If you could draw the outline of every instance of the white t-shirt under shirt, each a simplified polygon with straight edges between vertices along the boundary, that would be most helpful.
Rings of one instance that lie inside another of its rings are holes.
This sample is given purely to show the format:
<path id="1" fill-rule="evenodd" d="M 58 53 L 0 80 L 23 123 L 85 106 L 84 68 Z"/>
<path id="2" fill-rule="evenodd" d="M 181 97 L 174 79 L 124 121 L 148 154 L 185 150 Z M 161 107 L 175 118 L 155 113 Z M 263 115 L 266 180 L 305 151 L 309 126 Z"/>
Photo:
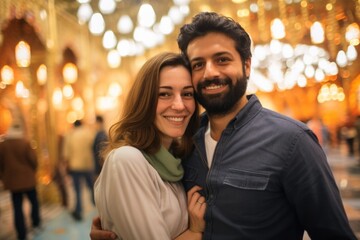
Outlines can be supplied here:
<path id="1" fill-rule="evenodd" d="M 208 125 L 207 131 L 205 133 L 205 142 L 206 154 L 208 163 L 208 167 L 210 168 L 212 163 L 214 153 L 217 143 L 211 136 L 210 131 L 210 122 Z"/>

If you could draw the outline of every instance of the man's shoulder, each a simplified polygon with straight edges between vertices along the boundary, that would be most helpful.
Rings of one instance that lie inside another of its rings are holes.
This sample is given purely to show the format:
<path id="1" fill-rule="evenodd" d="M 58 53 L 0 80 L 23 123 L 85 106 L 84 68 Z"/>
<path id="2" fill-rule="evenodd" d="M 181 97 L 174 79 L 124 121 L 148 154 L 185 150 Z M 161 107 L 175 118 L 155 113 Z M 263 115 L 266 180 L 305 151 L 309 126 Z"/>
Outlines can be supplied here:
<path id="1" fill-rule="evenodd" d="M 296 128 L 308 129 L 308 128 L 306 124 L 296 119 L 284 114 L 268 108 L 262 106 L 259 100 L 256 95 L 252 94 L 254 95 L 249 95 L 247 96 L 249 100 L 252 104 L 257 104 L 257 109 L 260 113 L 261 119 L 268 122 L 269 125 L 274 127 L 278 126 L 281 128 L 285 127 Z"/>
<path id="2" fill-rule="evenodd" d="M 277 125 L 281 127 L 281 126 L 285 127 L 294 128 L 308 129 L 308 126 L 304 123 L 299 120 L 296 119 L 286 115 L 267 108 L 263 108 L 262 113 L 264 118 L 264 116 L 267 118 L 274 121 L 270 121 L 276 126 Z"/>

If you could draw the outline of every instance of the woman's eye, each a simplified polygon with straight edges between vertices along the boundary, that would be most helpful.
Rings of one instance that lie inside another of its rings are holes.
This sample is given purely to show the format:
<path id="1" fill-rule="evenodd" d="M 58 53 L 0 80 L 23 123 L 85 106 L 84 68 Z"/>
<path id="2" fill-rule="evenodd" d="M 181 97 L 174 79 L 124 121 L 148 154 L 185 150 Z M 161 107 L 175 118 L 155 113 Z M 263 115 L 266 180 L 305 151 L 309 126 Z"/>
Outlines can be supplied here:
<path id="1" fill-rule="evenodd" d="M 186 92 L 188 93 L 184 93 L 183 96 L 188 97 L 193 97 L 194 96 L 193 92 Z"/>
<path id="2" fill-rule="evenodd" d="M 166 92 L 160 92 L 159 95 L 161 97 L 166 97 L 170 96 L 170 94 Z"/>

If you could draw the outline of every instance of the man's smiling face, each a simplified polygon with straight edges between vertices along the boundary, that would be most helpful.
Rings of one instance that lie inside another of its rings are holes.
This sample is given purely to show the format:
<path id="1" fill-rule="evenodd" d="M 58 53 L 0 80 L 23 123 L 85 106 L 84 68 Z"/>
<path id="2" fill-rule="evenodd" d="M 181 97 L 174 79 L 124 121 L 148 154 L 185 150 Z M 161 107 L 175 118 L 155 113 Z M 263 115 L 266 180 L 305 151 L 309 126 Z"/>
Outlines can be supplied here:
<path id="1" fill-rule="evenodd" d="M 190 42 L 187 49 L 187 53 L 192 69 L 192 81 L 196 91 L 196 97 L 199 102 L 207 111 L 208 115 L 222 115 L 232 111 L 239 99 L 245 95 L 247 84 L 247 77 L 250 73 L 250 59 L 244 63 L 236 49 L 234 40 L 222 33 L 211 32 L 203 36 L 198 37 Z"/>

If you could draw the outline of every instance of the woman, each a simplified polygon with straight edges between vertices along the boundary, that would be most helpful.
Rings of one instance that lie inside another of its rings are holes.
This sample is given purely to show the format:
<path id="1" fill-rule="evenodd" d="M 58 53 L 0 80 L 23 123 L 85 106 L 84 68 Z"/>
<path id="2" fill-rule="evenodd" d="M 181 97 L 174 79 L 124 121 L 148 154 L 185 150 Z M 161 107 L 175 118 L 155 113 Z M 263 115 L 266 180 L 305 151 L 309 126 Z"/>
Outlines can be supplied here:
<path id="1" fill-rule="evenodd" d="M 197 193 L 200 187 L 194 187 L 188 194 L 188 201 L 180 181 L 183 175 L 183 169 L 179 158 L 187 155 L 191 151 L 192 145 L 191 138 L 198 125 L 198 107 L 193 97 L 194 93 L 189 70 L 181 56 L 173 53 L 162 53 L 148 60 L 141 69 L 131 89 L 124 105 L 122 118 L 110 128 L 108 146 L 104 153 L 107 157 L 100 175 L 95 184 L 95 199 L 103 228 L 114 232 L 122 239 L 201 239 L 203 229 L 205 225 L 203 218 L 206 206 L 204 197 Z M 190 224 L 188 214 L 187 207 L 190 215 Z"/>

